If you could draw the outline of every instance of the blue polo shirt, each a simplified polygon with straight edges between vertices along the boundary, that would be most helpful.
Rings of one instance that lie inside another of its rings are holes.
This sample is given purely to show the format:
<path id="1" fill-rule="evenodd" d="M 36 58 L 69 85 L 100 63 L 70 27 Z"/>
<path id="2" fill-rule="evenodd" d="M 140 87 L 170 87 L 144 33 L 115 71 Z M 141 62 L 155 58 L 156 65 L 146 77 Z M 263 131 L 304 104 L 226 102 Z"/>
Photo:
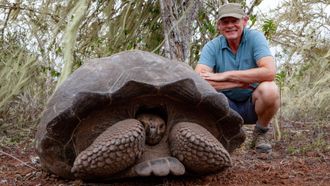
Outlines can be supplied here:
<path id="1" fill-rule="evenodd" d="M 237 53 L 233 54 L 224 36 L 221 35 L 208 42 L 203 48 L 200 57 L 199 64 L 203 64 L 213 68 L 214 72 L 222 72 L 234 70 L 244 70 L 254 68 L 258 67 L 257 66 L 256 62 L 263 57 L 270 56 L 272 55 L 269 48 L 268 43 L 265 37 L 261 32 L 254 30 L 244 28 L 242 38 Z M 223 90 L 222 91 L 225 95 L 232 100 L 237 101 L 244 101 L 250 97 L 253 91 L 254 90 L 249 89 L 233 88 L 235 89 Z M 255 87 L 259 84 L 255 83 L 256 84 L 251 85 Z"/>

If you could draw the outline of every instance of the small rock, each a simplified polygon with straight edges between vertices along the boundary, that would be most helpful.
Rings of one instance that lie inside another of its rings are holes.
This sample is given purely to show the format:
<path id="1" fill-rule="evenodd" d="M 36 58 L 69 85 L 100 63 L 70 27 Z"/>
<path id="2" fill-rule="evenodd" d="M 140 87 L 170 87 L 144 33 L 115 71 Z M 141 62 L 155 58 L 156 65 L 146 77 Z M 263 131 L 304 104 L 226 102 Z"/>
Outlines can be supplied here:
<path id="1" fill-rule="evenodd" d="M 30 156 L 30 159 L 32 164 L 36 164 L 40 163 L 40 158 L 37 156 Z"/>
<path id="2" fill-rule="evenodd" d="M 271 160 L 272 158 L 271 153 L 257 153 L 257 158 L 263 160 Z"/>
<path id="3" fill-rule="evenodd" d="M 1 181 L 0 179 L 0 185 L 1 185 L 4 184 L 2 185 L 8 184 L 8 181 L 6 179 L 2 179 Z"/>
<path id="4" fill-rule="evenodd" d="M 42 176 L 42 172 L 36 172 L 36 176 L 35 174 L 36 178 L 38 178 Z"/>

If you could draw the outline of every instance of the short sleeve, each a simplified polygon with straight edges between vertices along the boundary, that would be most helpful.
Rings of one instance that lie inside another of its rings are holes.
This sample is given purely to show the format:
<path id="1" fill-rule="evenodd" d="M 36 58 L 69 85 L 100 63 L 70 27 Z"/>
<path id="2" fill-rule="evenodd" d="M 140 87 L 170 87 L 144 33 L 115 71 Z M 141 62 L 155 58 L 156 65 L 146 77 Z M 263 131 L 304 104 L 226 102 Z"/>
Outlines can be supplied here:
<path id="1" fill-rule="evenodd" d="M 252 41 L 253 41 L 253 52 L 255 61 L 259 61 L 262 58 L 268 56 L 272 56 L 271 52 L 269 48 L 268 42 L 263 34 L 264 33 L 258 32 L 260 31 L 256 31 L 252 34 L 254 34 Z"/>
<path id="2" fill-rule="evenodd" d="M 216 49 L 215 44 L 211 41 L 209 41 L 203 48 L 201 54 L 198 65 L 199 64 L 201 64 L 206 65 L 213 69 L 215 68 L 216 62 Z"/>

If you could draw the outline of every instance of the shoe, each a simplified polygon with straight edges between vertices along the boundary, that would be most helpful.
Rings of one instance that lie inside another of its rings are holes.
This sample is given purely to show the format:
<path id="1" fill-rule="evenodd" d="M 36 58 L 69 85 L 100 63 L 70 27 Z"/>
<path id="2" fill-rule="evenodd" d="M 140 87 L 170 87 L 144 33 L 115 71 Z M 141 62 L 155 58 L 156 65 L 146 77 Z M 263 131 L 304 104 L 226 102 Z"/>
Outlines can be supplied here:
<path id="1" fill-rule="evenodd" d="M 261 129 L 257 127 L 255 127 L 255 128 L 252 135 L 253 136 L 251 144 L 252 149 L 253 148 L 255 148 L 256 152 L 261 153 L 270 153 L 272 151 L 272 147 L 266 135 L 266 133 L 268 130 Z"/>

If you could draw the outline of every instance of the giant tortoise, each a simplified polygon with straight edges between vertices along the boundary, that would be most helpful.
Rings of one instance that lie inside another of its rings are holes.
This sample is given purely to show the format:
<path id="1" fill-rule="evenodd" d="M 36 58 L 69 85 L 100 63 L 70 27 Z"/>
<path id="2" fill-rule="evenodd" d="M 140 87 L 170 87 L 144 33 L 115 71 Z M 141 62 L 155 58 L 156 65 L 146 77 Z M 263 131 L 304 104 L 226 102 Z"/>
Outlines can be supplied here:
<path id="1" fill-rule="evenodd" d="M 116 179 L 124 177 L 182 175 L 200 175 L 217 172 L 231 166 L 230 153 L 244 142 L 245 134 L 241 129 L 243 121 L 237 113 L 229 108 L 227 100 L 223 94 L 219 93 L 189 67 L 183 63 L 167 59 L 152 53 L 135 50 L 118 53 L 112 56 L 88 61 L 78 69 L 58 88 L 49 101 L 40 121 L 36 136 L 36 151 L 44 168 L 60 177 L 72 179 Z"/>

